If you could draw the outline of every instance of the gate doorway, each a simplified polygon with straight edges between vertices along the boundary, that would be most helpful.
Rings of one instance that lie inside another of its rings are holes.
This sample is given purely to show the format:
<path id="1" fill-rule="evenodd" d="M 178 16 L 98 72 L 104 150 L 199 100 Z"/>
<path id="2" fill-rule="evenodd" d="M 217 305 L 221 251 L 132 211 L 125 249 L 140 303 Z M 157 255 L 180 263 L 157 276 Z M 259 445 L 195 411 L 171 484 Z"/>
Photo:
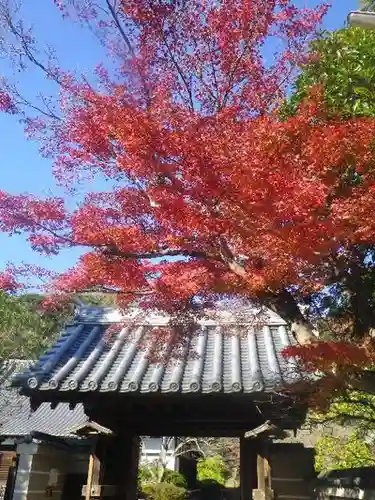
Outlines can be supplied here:
<path id="1" fill-rule="evenodd" d="M 82 500 L 82 488 L 86 483 L 87 478 L 85 474 L 67 474 L 64 483 L 62 494 L 62 500 Z"/>

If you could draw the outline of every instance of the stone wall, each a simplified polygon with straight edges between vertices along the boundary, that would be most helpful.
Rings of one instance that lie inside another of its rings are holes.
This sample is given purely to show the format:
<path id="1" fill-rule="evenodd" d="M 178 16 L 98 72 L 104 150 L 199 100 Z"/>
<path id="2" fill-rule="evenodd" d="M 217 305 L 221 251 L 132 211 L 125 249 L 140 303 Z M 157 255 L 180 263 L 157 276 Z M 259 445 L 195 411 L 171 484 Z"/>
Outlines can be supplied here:
<path id="1" fill-rule="evenodd" d="M 48 498 L 55 500 L 62 500 L 62 495 L 64 484 L 67 474 L 81 473 L 87 470 L 88 458 L 73 454 L 71 449 L 65 449 L 61 447 L 45 444 L 29 443 L 23 443 L 17 446 L 17 451 L 19 458 L 13 500 L 40 500 Z"/>
<path id="2" fill-rule="evenodd" d="M 375 500 L 375 490 L 367 490 L 351 488 L 335 488 L 329 487 L 317 492 L 316 500 L 329 500 L 350 499 Z"/>
<path id="3" fill-rule="evenodd" d="M 364 467 L 362 468 L 357 468 L 331 471 L 318 479 L 315 484 L 316 500 L 354 499 L 371 500 L 375 500 L 375 467 Z"/>
<path id="4" fill-rule="evenodd" d="M 49 497 L 55 500 L 60 500 L 69 459 L 65 450 L 55 448 L 44 444 L 30 443 L 21 443 L 17 448 L 19 459 L 13 500 L 39 500 Z"/>

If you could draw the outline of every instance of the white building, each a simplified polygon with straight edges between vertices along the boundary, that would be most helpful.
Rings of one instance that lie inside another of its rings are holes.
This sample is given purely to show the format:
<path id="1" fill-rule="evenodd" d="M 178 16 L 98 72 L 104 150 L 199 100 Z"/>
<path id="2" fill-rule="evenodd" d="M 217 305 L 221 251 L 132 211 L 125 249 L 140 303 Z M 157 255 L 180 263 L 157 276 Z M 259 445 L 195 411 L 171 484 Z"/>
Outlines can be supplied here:
<path id="1" fill-rule="evenodd" d="M 142 439 L 140 460 L 141 464 L 152 464 L 161 461 L 167 469 L 178 470 L 178 459 L 175 455 L 175 438 L 161 437 L 143 437 Z"/>

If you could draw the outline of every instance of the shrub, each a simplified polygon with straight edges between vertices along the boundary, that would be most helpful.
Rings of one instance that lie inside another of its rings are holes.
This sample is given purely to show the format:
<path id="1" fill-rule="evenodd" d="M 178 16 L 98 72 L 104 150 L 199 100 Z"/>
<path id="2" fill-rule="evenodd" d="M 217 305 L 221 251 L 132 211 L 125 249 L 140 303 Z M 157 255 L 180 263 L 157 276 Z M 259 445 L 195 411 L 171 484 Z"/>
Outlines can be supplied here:
<path id="1" fill-rule="evenodd" d="M 142 487 L 142 491 L 144 495 L 147 500 L 187 500 L 187 492 L 185 488 L 178 487 L 173 484 L 165 482 L 159 483 L 152 483 L 146 484 Z"/>
<path id="2" fill-rule="evenodd" d="M 360 433 L 354 432 L 346 437 L 337 437 L 324 435 L 317 441 L 316 446 L 315 467 L 318 472 L 327 472 L 332 469 L 342 469 L 363 467 L 370 466 L 374 466 L 375 460 L 374 448 L 364 440 Z"/>
<path id="3" fill-rule="evenodd" d="M 200 482 L 207 479 L 211 479 L 223 485 L 225 484 L 225 474 L 226 470 L 224 461 L 221 456 L 211 456 L 213 457 L 202 458 L 198 460 L 197 465 L 197 477 Z"/>
<path id="4" fill-rule="evenodd" d="M 140 465 L 138 471 L 138 484 L 141 485 L 145 483 L 151 482 L 155 480 L 156 474 L 157 471 L 152 467 L 148 465 Z"/>
<path id="5" fill-rule="evenodd" d="M 170 469 L 166 469 L 164 472 L 162 480 L 164 482 L 175 485 L 175 486 L 183 488 L 187 488 L 187 481 L 184 475 L 179 472 Z"/>
<path id="6" fill-rule="evenodd" d="M 162 482 L 172 484 L 179 487 L 187 488 L 187 481 L 184 475 L 179 472 L 169 469 L 165 469 L 162 476 L 161 481 L 159 481 L 160 477 L 157 465 L 153 464 L 144 464 L 139 467 L 138 474 L 138 484 L 140 488 L 143 484 Z"/>

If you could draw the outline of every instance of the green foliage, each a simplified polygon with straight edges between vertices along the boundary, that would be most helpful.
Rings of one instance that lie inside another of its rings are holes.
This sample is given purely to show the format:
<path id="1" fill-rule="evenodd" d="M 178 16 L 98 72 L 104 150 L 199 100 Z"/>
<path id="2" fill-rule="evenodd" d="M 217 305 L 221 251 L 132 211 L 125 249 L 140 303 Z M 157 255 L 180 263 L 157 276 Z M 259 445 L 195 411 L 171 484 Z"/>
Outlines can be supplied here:
<path id="1" fill-rule="evenodd" d="M 301 69 L 301 73 L 295 82 L 290 99 L 281 107 L 281 116 L 288 116 L 295 113 L 299 105 L 307 96 L 312 86 L 323 85 L 324 99 L 329 110 L 334 113 L 338 113 L 345 117 L 354 115 L 361 116 L 375 116 L 375 31 L 352 27 L 330 32 L 325 32 L 316 40 L 312 42 L 310 52 L 311 58 Z"/>
<path id="2" fill-rule="evenodd" d="M 187 488 L 187 481 L 185 477 L 182 473 L 170 469 L 166 469 L 161 472 L 157 464 L 144 464 L 139 467 L 138 474 L 138 484 L 141 486 L 150 483 L 154 483 L 161 482 L 171 484 L 175 486 L 183 488 Z"/>
<path id="3" fill-rule="evenodd" d="M 346 427 L 350 426 L 356 428 L 357 432 L 364 436 L 375 430 L 375 397 L 374 395 L 356 391 L 352 391 L 339 397 L 330 405 L 329 409 L 324 415 L 316 413 L 312 413 L 308 419 L 313 423 L 325 422 L 329 421 Z"/>
<path id="4" fill-rule="evenodd" d="M 116 294 L 102 293 L 96 292 L 98 293 L 82 294 L 78 294 L 75 296 L 88 305 L 94 306 L 109 307 L 117 307 Z"/>
<path id="5" fill-rule="evenodd" d="M 187 481 L 185 477 L 182 473 L 169 469 L 165 469 L 162 479 L 162 482 L 164 482 L 175 485 L 175 486 L 183 488 L 187 488 Z"/>
<path id="6" fill-rule="evenodd" d="M 157 469 L 155 466 L 151 466 L 147 464 L 139 466 L 138 471 L 138 484 L 141 486 L 147 483 L 154 482 L 158 481 L 157 480 Z"/>
<path id="7" fill-rule="evenodd" d="M 311 423 L 329 422 L 341 426 L 341 436 L 323 434 L 316 444 L 316 470 L 325 472 L 331 469 L 338 469 L 367 466 L 375 464 L 374 434 L 375 428 L 375 396 L 357 391 L 351 391 L 351 392 L 336 399 L 331 405 L 328 412 L 323 415 L 315 413 L 310 415 L 309 419 Z"/>
<path id="8" fill-rule="evenodd" d="M 375 0 L 360 0 L 360 9 L 363 10 L 371 11 L 375 10 Z"/>
<path id="9" fill-rule="evenodd" d="M 353 432 L 349 437 L 345 438 L 330 436 L 324 436 L 318 440 L 315 448 L 316 454 L 316 459 L 315 466 L 317 471 L 326 472 L 333 469 L 341 469 L 368 466 L 375 464 L 375 457 L 373 447 L 368 443 L 364 441 L 362 436 L 357 432 Z"/>
<path id="10" fill-rule="evenodd" d="M 34 358 L 50 346 L 62 325 L 71 312 L 68 309 L 63 311 L 51 313 L 40 311 L 40 307 L 43 297 L 35 294 L 29 294 L 21 296 L 12 296 L 0 291 L 0 359 L 1 361 L 14 357 L 22 359 Z"/>
<path id="11" fill-rule="evenodd" d="M 226 469 L 224 461 L 222 457 L 218 455 L 199 459 L 197 463 L 197 477 L 200 482 L 207 479 L 211 479 L 221 484 L 225 484 L 225 477 Z"/>
<path id="12" fill-rule="evenodd" d="M 166 482 L 159 483 L 151 483 L 143 485 L 142 491 L 145 496 L 147 500 L 185 500 L 187 497 L 187 492 L 185 488 L 182 488 Z"/>

